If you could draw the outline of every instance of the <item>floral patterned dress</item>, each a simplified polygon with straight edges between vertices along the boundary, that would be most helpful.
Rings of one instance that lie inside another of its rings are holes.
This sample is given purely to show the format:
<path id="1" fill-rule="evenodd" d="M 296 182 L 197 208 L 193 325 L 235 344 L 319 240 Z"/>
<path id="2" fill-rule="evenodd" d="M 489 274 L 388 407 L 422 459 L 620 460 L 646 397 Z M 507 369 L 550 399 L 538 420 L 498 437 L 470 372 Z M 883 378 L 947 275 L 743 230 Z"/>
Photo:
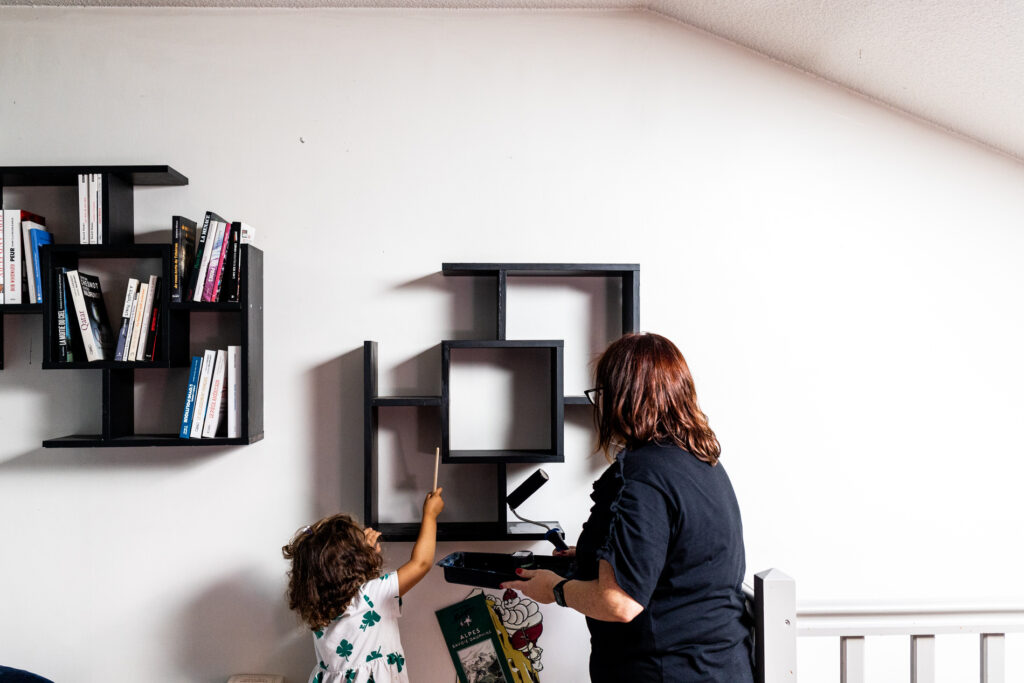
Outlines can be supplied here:
<path id="1" fill-rule="evenodd" d="M 344 613 L 321 631 L 314 631 L 314 643 L 318 664 L 310 675 L 309 683 L 386 683 L 391 682 L 408 683 L 409 679 L 404 657 L 397 620 L 402 615 L 397 572 L 391 572 L 363 584 Z"/>

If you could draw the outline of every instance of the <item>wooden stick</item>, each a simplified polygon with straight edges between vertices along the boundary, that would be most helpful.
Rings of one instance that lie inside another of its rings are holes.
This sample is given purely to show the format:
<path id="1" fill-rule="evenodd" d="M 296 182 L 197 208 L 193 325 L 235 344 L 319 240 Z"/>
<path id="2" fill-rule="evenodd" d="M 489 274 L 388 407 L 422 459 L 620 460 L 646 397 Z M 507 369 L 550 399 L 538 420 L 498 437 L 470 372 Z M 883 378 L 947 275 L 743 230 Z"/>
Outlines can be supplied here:
<path id="1" fill-rule="evenodd" d="M 438 477 L 438 473 L 440 458 L 440 448 L 436 446 L 435 455 L 435 464 L 434 471 L 433 486 L 432 491 L 437 490 Z"/>

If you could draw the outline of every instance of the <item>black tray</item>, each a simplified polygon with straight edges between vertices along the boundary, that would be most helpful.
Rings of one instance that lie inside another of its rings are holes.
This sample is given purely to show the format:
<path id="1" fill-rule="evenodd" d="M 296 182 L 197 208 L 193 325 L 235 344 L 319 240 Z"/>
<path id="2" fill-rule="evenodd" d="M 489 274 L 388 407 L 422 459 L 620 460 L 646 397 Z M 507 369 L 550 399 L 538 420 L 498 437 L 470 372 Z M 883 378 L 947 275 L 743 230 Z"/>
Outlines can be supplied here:
<path id="1" fill-rule="evenodd" d="M 456 552 L 448 555 L 436 564 L 444 569 L 445 580 L 450 583 L 498 589 L 503 582 L 519 580 L 514 571 L 519 568 L 528 569 L 548 569 L 566 578 L 575 571 L 575 560 L 571 557 L 560 557 L 536 555 L 528 551 L 521 551 L 512 554 L 468 552 Z"/>

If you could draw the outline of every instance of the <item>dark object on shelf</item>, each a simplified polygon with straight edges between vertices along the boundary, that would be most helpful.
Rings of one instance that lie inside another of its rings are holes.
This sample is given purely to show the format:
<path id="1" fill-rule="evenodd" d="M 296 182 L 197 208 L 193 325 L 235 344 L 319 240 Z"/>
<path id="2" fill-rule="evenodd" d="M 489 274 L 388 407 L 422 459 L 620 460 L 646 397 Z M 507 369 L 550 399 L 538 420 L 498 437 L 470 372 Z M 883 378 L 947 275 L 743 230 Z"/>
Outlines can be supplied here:
<path id="1" fill-rule="evenodd" d="M 227 303 L 170 302 L 169 286 L 162 287 L 154 307 L 156 335 L 152 361 L 99 361 L 88 363 L 76 353 L 74 362 L 63 362 L 58 332 L 57 289 L 61 268 L 78 269 L 79 259 L 159 259 L 162 282 L 172 283 L 172 244 L 134 244 L 134 185 L 187 186 L 188 179 L 170 166 L 156 166 L 102 166 L 0 167 L 0 198 L 5 186 L 77 186 L 79 174 L 102 174 L 102 219 L 99 244 L 66 244 L 42 246 L 39 260 L 43 274 L 44 304 L 0 305 L 0 370 L 2 366 L 3 319 L 6 314 L 43 313 L 43 369 L 94 369 L 102 372 L 101 433 L 69 436 L 43 441 L 43 447 L 105 447 L 245 445 L 263 439 L 263 330 L 262 251 L 248 244 L 240 250 L 239 301 Z M 135 434 L 134 376 L 135 370 L 189 366 L 190 315 L 205 312 L 216 312 L 239 317 L 242 373 L 240 397 L 242 412 L 241 437 L 183 440 L 176 434 Z"/>
<path id="2" fill-rule="evenodd" d="M 543 469 L 539 469 L 507 496 L 507 503 L 516 518 L 526 523 L 535 525 L 547 529 L 544 538 L 550 542 L 559 550 L 567 550 L 568 546 L 565 542 L 564 533 L 561 528 L 549 525 L 545 523 L 527 519 L 519 515 L 515 510 L 542 486 L 547 483 L 549 477 Z"/>
<path id="3" fill-rule="evenodd" d="M 570 576 L 575 570 L 575 559 L 567 557 L 537 556 L 528 551 L 520 551 L 512 554 L 468 552 L 455 552 L 448 555 L 436 564 L 444 569 L 445 580 L 451 583 L 490 588 L 499 588 L 503 582 L 519 580 L 516 574 L 516 569 L 546 569 L 564 577 Z"/>
<path id="4" fill-rule="evenodd" d="M 564 405 L 590 406 L 586 396 L 563 396 L 563 340 L 530 341 L 506 339 L 507 297 L 507 281 L 509 277 L 527 276 L 564 277 L 604 277 L 621 281 L 621 324 L 623 333 L 639 331 L 639 264 L 556 264 L 490 263 L 482 264 L 444 263 L 441 270 L 445 276 L 493 277 L 496 285 L 496 338 L 486 340 L 442 341 L 442 396 L 377 396 L 377 341 L 364 341 L 364 523 L 377 529 L 390 541 L 415 541 L 418 533 L 419 523 L 381 523 L 378 508 L 378 447 L 379 409 L 393 407 L 415 407 L 421 409 L 437 409 L 442 439 L 442 462 L 485 464 L 496 468 L 496 520 L 480 522 L 439 522 L 438 541 L 515 540 L 549 540 L 557 546 L 563 541 L 557 521 L 539 523 L 548 533 L 542 533 L 533 522 L 508 522 L 507 489 L 507 464 L 519 462 L 563 462 Z M 551 446 L 546 449 L 451 451 L 449 447 L 449 389 L 450 353 L 453 348 L 495 348 L 515 351 L 523 348 L 548 349 L 551 354 Z"/>

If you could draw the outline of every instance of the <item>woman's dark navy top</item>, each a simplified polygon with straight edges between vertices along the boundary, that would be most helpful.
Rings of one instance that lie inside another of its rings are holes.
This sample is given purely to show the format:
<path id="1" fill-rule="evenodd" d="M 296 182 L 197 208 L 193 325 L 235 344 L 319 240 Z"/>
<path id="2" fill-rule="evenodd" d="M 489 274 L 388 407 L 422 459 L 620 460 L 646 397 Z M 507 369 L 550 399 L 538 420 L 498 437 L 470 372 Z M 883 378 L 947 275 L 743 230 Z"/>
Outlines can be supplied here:
<path id="1" fill-rule="evenodd" d="M 740 512 L 733 488 L 721 463 L 712 467 L 681 448 L 653 443 L 631 451 L 623 451 L 594 485 L 593 506 L 577 543 L 577 580 L 597 579 L 599 559 L 608 560 L 619 586 L 646 609 L 630 623 L 613 623 L 587 618 L 591 639 L 590 676 L 594 683 L 702 682 L 752 683 L 750 622 L 746 614 L 742 589 L 745 561 Z"/>

